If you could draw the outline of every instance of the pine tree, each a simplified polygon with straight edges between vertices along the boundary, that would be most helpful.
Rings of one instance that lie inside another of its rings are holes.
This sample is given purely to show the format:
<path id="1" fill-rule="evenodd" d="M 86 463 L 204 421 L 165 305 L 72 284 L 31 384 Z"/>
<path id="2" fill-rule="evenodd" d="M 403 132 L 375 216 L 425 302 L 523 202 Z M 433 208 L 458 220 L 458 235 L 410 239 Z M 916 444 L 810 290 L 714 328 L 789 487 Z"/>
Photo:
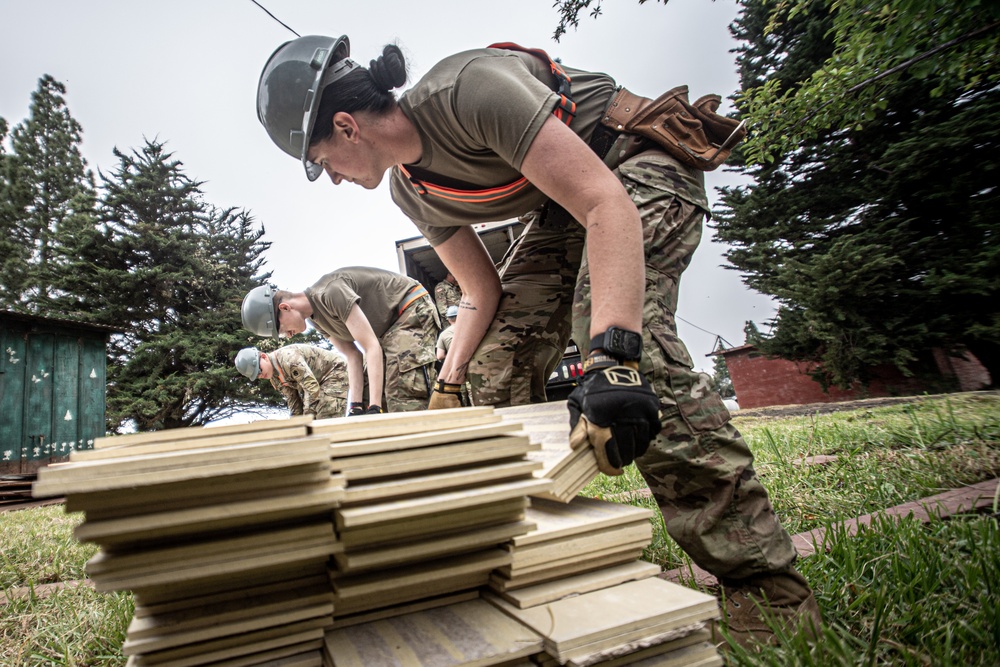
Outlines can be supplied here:
<path id="1" fill-rule="evenodd" d="M 1000 91 L 988 81 L 969 91 L 939 80 L 900 76 L 883 86 L 883 104 L 862 127 L 821 132 L 765 166 L 734 163 L 755 181 L 751 187 L 725 188 L 713 221 L 718 238 L 733 247 L 726 255 L 750 287 L 774 296 L 780 305 L 771 336 L 760 343 L 765 352 L 793 359 L 818 361 L 825 381 L 845 386 L 867 379 L 870 368 L 888 362 L 909 373 L 930 356 L 931 348 L 971 349 L 997 378 L 1000 374 L 996 352 L 1000 343 L 1000 250 L 998 246 L 1000 192 L 995 186 L 1000 159 Z M 810 11 L 796 15 L 770 34 L 764 33 L 772 5 L 762 0 L 747 0 L 733 33 L 743 42 L 738 59 L 743 87 L 767 85 L 790 91 L 807 81 L 833 51 L 829 38 L 832 20 L 824 3 L 814 2 Z"/>
<path id="2" fill-rule="evenodd" d="M 99 212 L 106 241 L 88 274 L 91 288 L 80 297 L 84 303 L 103 303 L 98 311 L 104 323 L 121 328 L 122 334 L 113 336 L 109 349 L 108 428 L 118 431 L 131 422 L 139 431 L 205 424 L 240 411 L 243 407 L 263 402 L 278 403 L 234 371 L 233 358 L 237 350 L 246 345 L 250 336 L 241 330 L 239 310 L 244 293 L 270 276 L 259 273 L 263 264 L 262 255 L 270 244 L 261 240 L 264 232 L 247 212 L 215 209 L 204 202 L 199 183 L 186 176 L 182 164 L 166 151 L 162 143 L 147 141 L 144 147 L 129 154 L 115 149 L 118 165 L 103 181 Z"/>
<path id="3" fill-rule="evenodd" d="M 719 348 L 713 358 L 713 388 L 719 393 L 722 398 L 733 398 L 736 396 L 735 391 L 725 358 Z"/>
<path id="4" fill-rule="evenodd" d="M 65 274 L 54 259 L 66 224 L 76 227 L 86 225 L 93 199 L 94 180 L 80 151 L 82 127 L 70 114 L 63 96 L 66 92 L 65 86 L 47 74 L 39 80 L 38 89 L 32 94 L 29 117 L 11 131 L 11 153 L 2 160 L 3 204 L 0 222 L 9 234 L 5 242 L 11 252 L 3 261 L 4 307 L 51 315 L 52 299 L 66 294 L 61 280 Z"/>

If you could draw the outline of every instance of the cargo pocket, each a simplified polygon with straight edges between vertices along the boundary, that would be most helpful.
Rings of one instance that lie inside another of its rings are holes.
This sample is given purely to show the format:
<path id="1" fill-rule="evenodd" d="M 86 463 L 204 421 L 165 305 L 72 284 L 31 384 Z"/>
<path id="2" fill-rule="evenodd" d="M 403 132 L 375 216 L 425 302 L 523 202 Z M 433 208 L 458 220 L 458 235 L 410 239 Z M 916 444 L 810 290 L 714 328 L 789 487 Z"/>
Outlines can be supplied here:
<path id="1" fill-rule="evenodd" d="M 719 394 L 712 389 L 710 376 L 694 371 L 692 362 L 684 344 L 679 339 L 664 328 L 657 327 L 649 330 L 654 343 L 663 356 L 663 368 L 652 368 L 654 379 L 665 384 L 666 392 L 659 392 L 664 423 L 674 414 L 678 414 L 691 431 L 696 434 L 714 430 L 726 424 L 730 420 L 730 415 Z"/>
<path id="2" fill-rule="evenodd" d="M 428 348 L 420 348 L 410 351 L 404 358 L 398 357 L 387 361 L 387 378 L 393 373 L 388 367 L 394 364 L 397 386 L 395 394 L 400 398 L 429 399 L 432 386 L 436 379 L 436 372 L 434 368 L 435 357 Z"/>

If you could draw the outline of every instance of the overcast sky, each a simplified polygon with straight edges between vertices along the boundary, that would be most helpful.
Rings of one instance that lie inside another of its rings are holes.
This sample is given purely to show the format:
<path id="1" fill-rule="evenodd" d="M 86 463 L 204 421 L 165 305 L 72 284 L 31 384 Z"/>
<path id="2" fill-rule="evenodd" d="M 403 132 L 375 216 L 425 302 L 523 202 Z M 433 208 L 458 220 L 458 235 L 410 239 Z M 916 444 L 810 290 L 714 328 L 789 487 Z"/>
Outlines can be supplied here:
<path id="1" fill-rule="evenodd" d="M 399 270 L 393 242 L 418 235 L 414 227 L 391 203 L 386 180 L 372 192 L 346 183 L 335 188 L 325 177 L 314 183 L 307 182 L 300 164 L 273 145 L 256 118 L 255 97 L 259 73 L 274 48 L 295 36 L 249 0 L 0 0 L 0 115 L 13 127 L 27 116 L 30 97 L 42 75 L 49 74 L 66 85 L 69 111 L 83 127 L 82 151 L 91 169 L 109 172 L 117 165 L 111 150 L 140 148 L 146 138 L 163 141 L 191 178 L 204 181 L 205 200 L 217 206 L 248 209 L 264 225 L 271 248 L 265 257 L 277 286 L 299 291 L 333 268 L 358 264 Z M 412 84 L 442 56 L 504 40 L 543 49 L 571 66 L 607 72 L 634 92 L 653 97 L 677 85 L 688 84 L 692 100 L 709 93 L 731 96 L 738 84 L 728 25 L 736 16 L 735 0 L 671 0 L 667 6 L 655 1 L 604 0 L 604 14 L 595 20 L 587 16 L 557 44 L 551 38 L 559 17 L 550 0 L 421 0 L 370 0 L 350 3 L 334 0 L 259 1 L 298 34 L 349 35 L 353 58 L 363 65 L 381 53 L 384 43 L 398 42 L 409 60 Z M 710 371 L 715 333 L 737 346 L 743 343 L 743 322 L 753 319 L 763 329 L 775 310 L 770 299 L 743 287 L 737 272 L 723 268 L 723 249 L 706 235 L 682 283 L 677 325 L 699 369 Z M 710 201 L 716 200 L 715 187 L 736 183 L 735 176 L 719 171 L 706 175 Z"/>

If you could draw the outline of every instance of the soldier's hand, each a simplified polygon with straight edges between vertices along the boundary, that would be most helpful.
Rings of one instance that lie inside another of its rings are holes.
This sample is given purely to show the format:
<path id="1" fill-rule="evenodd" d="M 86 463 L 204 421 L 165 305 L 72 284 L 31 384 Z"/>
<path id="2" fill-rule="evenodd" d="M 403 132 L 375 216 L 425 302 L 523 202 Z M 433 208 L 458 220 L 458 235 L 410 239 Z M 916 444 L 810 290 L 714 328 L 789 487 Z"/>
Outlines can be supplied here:
<path id="1" fill-rule="evenodd" d="M 365 408 L 363 403 L 359 402 L 351 402 L 346 416 L 357 416 L 365 414 Z"/>
<path id="2" fill-rule="evenodd" d="M 431 395 L 428 407 L 429 410 L 441 409 L 456 408 L 465 406 L 462 390 L 463 384 L 457 384 L 445 383 L 439 379 L 435 383 Z"/>
<path id="3" fill-rule="evenodd" d="M 589 370 L 580 385 L 574 389 L 568 398 L 571 431 L 570 444 L 575 449 L 588 444 L 593 447 L 599 468 L 605 474 L 615 476 L 623 473 L 623 469 L 645 453 L 651 441 L 661 430 L 658 399 L 646 379 L 638 370 L 620 365 L 613 365 Z"/>
<path id="4" fill-rule="evenodd" d="M 364 414 L 370 415 L 375 414 L 383 414 L 387 412 L 385 409 L 378 405 L 372 404 L 365 410 Z"/>

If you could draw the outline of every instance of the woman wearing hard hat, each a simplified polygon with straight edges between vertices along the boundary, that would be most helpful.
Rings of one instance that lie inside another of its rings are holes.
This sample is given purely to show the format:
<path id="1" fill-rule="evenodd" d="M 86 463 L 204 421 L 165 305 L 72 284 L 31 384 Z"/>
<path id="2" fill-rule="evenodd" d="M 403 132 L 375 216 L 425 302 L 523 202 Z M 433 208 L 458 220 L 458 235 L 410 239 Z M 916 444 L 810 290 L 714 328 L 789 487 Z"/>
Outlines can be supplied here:
<path id="1" fill-rule="evenodd" d="M 406 83 L 406 64 L 400 48 L 390 45 L 365 69 L 351 59 L 348 37 L 305 36 L 280 46 L 265 64 L 258 86 L 257 113 L 273 142 L 302 163 L 311 181 L 325 172 L 335 185 L 346 181 L 374 190 L 389 171 L 392 199 L 425 236 L 464 291 L 453 340 L 429 407 L 457 406 L 466 378 L 474 400 L 504 394 L 490 383 L 543 383 L 559 358 L 525 344 L 547 336 L 576 341 L 586 358 L 584 380 L 569 397 L 571 439 L 591 444 L 603 471 L 615 475 L 635 460 L 661 508 L 668 531 L 698 565 L 717 576 L 726 588 L 730 630 L 736 637 L 768 634 L 757 604 L 740 597 L 743 592 L 790 621 L 820 622 L 811 587 L 792 565 L 797 554 L 753 468 L 753 457 L 707 376 L 697 373 L 673 323 L 679 280 L 699 242 L 708 205 L 702 170 L 715 168 L 744 133 L 740 124 L 716 114 L 718 95 L 687 103 L 687 88 L 676 88 L 654 101 L 633 95 L 605 74 L 572 69 L 550 59 L 546 53 L 505 43 L 444 58 L 397 100 L 391 91 Z M 521 217 L 528 228 L 499 274 L 471 225 Z M 510 403 L 529 401 L 536 388 L 523 394 L 508 393 Z"/>

